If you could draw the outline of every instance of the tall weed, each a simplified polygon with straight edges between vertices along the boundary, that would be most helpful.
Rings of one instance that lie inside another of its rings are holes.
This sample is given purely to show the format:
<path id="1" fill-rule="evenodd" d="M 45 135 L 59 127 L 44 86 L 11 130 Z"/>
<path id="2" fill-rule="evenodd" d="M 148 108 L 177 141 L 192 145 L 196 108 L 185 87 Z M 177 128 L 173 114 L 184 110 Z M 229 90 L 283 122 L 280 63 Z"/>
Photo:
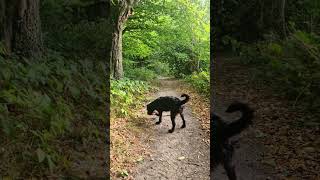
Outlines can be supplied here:
<path id="1" fill-rule="evenodd" d="M 280 91 L 277 92 L 282 92 L 290 99 L 294 101 L 294 105 L 298 103 L 305 103 L 310 110 L 317 110 L 319 108 L 320 100 L 319 96 L 320 88 L 320 75 L 319 71 L 320 67 L 320 37 L 314 34 L 307 33 L 302 31 L 297 31 L 290 36 L 286 41 L 278 41 L 274 40 L 270 41 L 266 41 L 254 44 L 243 46 L 240 53 L 243 63 L 254 65 L 255 69 L 260 69 L 255 71 L 258 78 L 261 78 L 267 81 Z"/>

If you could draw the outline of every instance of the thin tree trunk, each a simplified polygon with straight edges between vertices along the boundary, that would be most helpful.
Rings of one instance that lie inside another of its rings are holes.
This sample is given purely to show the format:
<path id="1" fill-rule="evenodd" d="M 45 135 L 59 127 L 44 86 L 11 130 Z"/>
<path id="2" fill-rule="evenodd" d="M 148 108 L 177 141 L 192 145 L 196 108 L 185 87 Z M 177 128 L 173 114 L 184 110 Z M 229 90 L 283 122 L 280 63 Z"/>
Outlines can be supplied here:
<path id="1" fill-rule="evenodd" d="M 260 1 L 260 13 L 259 24 L 259 28 L 262 29 L 264 28 L 264 11 L 265 5 L 264 7 L 265 3 L 264 0 L 260 0 L 259 3 Z"/>
<path id="2" fill-rule="evenodd" d="M 313 33 L 313 15 L 311 13 L 310 18 L 310 33 Z"/>
<path id="3" fill-rule="evenodd" d="M 284 0 L 281 1 L 280 12 L 280 18 L 281 24 L 280 22 L 281 28 L 280 32 L 282 37 L 282 38 L 286 38 L 287 36 L 286 32 L 286 28 L 285 13 L 285 9 L 286 1 Z"/>
<path id="4" fill-rule="evenodd" d="M 115 79 L 120 79 L 124 76 L 122 62 L 123 64 L 122 47 L 122 31 L 123 31 L 121 27 L 115 27 L 112 34 L 112 43 L 111 56 L 112 74 Z"/>
<path id="5" fill-rule="evenodd" d="M 3 41 L 4 26 L 5 18 L 5 2 L 4 0 L 0 0 L 0 44 L 2 40 Z"/>

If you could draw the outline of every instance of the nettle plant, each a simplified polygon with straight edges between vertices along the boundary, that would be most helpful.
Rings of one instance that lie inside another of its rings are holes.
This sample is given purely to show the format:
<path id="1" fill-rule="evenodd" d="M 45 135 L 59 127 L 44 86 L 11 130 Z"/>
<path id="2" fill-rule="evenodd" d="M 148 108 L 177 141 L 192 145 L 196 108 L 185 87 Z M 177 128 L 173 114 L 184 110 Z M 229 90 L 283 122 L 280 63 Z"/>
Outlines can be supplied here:
<path id="1" fill-rule="evenodd" d="M 144 94 L 149 91 L 151 87 L 147 82 L 134 80 L 127 79 L 125 78 L 126 79 L 116 80 L 111 80 L 111 94 L 110 92 L 111 98 L 110 96 L 111 102 L 111 108 L 112 116 L 127 116 L 130 111 L 130 109 L 138 106 L 142 104 L 138 103 L 141 102 L 144 98 Z"/>

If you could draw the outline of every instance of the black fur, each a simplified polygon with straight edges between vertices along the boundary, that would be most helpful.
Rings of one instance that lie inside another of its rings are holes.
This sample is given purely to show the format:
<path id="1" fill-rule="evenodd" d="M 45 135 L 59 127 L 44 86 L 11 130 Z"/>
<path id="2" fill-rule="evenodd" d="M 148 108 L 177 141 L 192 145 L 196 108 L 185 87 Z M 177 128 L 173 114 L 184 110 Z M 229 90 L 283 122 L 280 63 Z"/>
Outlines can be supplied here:
<path id="1" fill-rule="evenodd" d="M 234 149 L 232 145 L 228 141 L 230 137 L 240 133 L 241 131 L 245 129 L 251 124 L 252 124 L 253 114 L 254 111 L 246 104 L 238 102 L 235 102 L 230 105 L 226 111 L 226 112 L 230 113 L 240 111 L 242 114 L 241 118 L 231 123 L 227 123 L 214 113 L 211 114 L 211 129 L 213 133 L 212 136 L 213 142 L 211 159 L 213 167 L 211 167 L 212 171 L 218 164 L 223 164 L 224 168 L 227 173 L 228 178 L 231 180 L 236 180 L 235 168 L 232 162 L 232 158 Z"/>
<path id="2" fill-rule="evenodd" d="M 157 115 L 159 116 L 159 121 L 155 123 L 158 124 L 160 124 L 162 120 L 162 112 L 165 111 L 170 111 L 170 114 L 172 123 L 172 127 L 169 131 L 169 133 L 170 133 L 174 132 L 175 126 L 175 118 L 177 114 L 180 114 L 181 118 L 182 118 L 183 124 L 181 127 L 181 128 L 185 128 L 186 126 L 185 120 L 183 114 L 183 104 L 187 103 L 189 101 L 190 97 L 186 94 L 182 94 L 181 97 L 185 97 L 185 99 L 184 100 L 180 100 L 179 98 L 171 96 L 168 96 L 160 97 L 155 100 L 147 105 L 147 110 L 148 115 L 152 115 L 154 111 L 157 111 Z"/>

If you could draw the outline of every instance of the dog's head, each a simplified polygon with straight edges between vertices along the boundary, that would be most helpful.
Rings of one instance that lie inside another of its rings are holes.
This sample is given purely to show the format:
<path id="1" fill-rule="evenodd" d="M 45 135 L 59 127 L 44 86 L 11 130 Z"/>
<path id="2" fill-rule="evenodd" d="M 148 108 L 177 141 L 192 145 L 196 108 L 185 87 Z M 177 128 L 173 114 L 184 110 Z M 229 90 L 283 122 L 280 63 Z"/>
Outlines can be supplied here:
<path id="1" fill-rule="evenodd" d="M 155 109 L 153 107 L 151 103 L 147 105 L 147 113 L 148 115 L 152 115 L 152 113 L 153 113 Z"/>

